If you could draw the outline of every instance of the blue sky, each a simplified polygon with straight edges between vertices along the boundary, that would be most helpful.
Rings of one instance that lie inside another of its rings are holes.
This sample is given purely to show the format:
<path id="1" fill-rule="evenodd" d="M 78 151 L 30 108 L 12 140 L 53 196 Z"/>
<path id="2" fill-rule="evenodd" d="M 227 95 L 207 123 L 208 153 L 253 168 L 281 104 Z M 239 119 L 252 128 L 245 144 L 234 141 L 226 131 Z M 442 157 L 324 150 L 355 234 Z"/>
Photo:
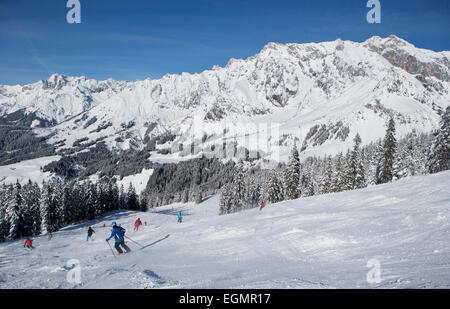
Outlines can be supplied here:
<path id="1" fill-rule="evenodd" d="M 137 79 L 158 78 L 167 73 L 200 72 L 216 65 L 224 66 L 230 58 L 246 58 L 259 52 L 267 42 L 298 43 L 328 41 L 340 38 L 346 40 L 363 41 L 374 35 L 385 36 L 393 34 L 405 39 L 417 46 L 437 51 L 450 50 L 450 0 L 381 0 L 381 24 L 368 24 L 365 17 L 369 10 L 366 6 L 367 0 L 336 0 L 332 1 L 308 0 L 284 1 L 223 0 L 158 1 L 148 0 L 81 0 L 81 24 L 67 24 L 66 19 L 66 0 L 0 0 L 0 84 L 25 84 L 44 79 L 54 72 L 63 74 L 101 79 L 112 78 L 132 81 Z"/>

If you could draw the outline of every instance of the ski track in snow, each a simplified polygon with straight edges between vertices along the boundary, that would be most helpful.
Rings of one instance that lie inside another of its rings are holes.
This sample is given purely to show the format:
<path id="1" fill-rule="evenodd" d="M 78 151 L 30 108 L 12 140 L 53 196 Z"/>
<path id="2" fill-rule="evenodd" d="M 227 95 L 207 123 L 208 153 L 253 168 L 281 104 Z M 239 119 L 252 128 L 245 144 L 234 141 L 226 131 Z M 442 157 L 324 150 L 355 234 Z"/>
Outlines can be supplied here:
<path id="1" fill-rule="evenodd" d="M 35 250 L 23 249 L 23 239 L 0 243 L 0 288 L 258 288 L 450 288 L 450 171 L 433 175 L 413 177 L 385 185 L 375 186 L 360 190 L 324 195 L 267 205 L 261 212 L 258 208 L 218 217 L 218 196 L 207 199 L 200 205 L 179 203 L 158 208 L 145 213 L 122 211 L 112 212 L 97 220 L 69 226 L 53 234 L 51 241 L 45 235 L 34 237 Z M 110 232 L 110 224 L 114 219 L 128 230 L 126 235 L 144 246 L 143 250 L 128 239 L 127 244 L 134 252 L 115 258 L 105 241 Z M 65 281 L 70 268 L 66 263 L 71 259 L 78 259 L 81 264 L 81 284 L 74 284 Z M 365 278 L 370 269 L 366 265 L 370 259 L 379 259 L 382 282 L 374 284 L 368 283 Z M 133 232 L 133 222 L 138 217 L 149 224 Z M 85 237 L 89 225 L 95 228 L 94 240 L 87 242 Z M 182 224 L 177 223 L 176 213 L 180 209 L 184 215 Z"/>

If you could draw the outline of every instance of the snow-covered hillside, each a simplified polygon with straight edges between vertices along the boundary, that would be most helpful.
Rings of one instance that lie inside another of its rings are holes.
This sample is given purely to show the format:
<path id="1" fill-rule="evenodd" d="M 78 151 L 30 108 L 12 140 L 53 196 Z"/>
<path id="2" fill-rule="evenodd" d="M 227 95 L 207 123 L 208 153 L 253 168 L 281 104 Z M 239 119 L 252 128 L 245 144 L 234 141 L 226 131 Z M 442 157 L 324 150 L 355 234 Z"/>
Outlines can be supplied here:
<path id="1" fill-rule="evenodd" d="M 66 227 L 53 235 L 50 241 L 46 235 L 35 237 L 36 248 L 31 251 L 23 248 L 23 240 L 0 243 L 0 288 L 262 288 L 450 288 L 450 171 L 431 175 L 413 177 L 392 183 L 362 189 L 283 202 L 266 206 L 263 210 L 253 209 L 230 215 L 218 216 L 218 196 L 209 197 L 199 205 L 189 204 L 175 204 L 158 208 L 146 213 L 132 212 L 114 212 L 96 221 Z M 133 253 L 115 258 L 104 240 L 110 233 L 109 226 L 112 220 L 119 221 L 127 230 L 127 235 L 144 246 L 143 250 L 128 240 Z M 74 285 L 65 281 L 68 271 L 67 262 L 72 259 L 79 260 L 81 267 L 81 284 Z M 381 283 L 368 283 L 366 277 L 373 267 L 367 267 L 368 261 L 374 259 L 380 263 Z M 133 222 L 138 217 L 149 224 L 136 233 L 132 230 Z M 96 231 L 94 242 L 86 242 L 86 231 L 91 224 Z M 183 223 L 177 224 L 176 214 L 179 209 L 184 214 Z"/>
<path id="2" fill-rule="evenodd" d="M 50 174 L 52 173 L 42 171 L 42 167 L 49 163 L 60 159 L 60 156 L 52 156 L 48 157 L 43 157 L 35 159 L 30 160 L 26 160 L 18 163 L 2 166 L 0 166 L 0 184 L 13 184 L 19 181 L 22 185 L 26 183 L 30 180 L 39 184 L 40 184 L 44 181 L 47 181 L 55 175 Z"/>
<path id="3" fill-rule="evenodd" d="M 58 149 L 72 147 L 76 144 L 104 140 L 110 148 L 126 149 L 142 147 L 146 138 L 171 133 L 175 138 L 158 147 L 170 149 L 177 157 L 190 155 L 192 142 L 199 144 L 194 154 L 211 151 L 211 147 L 234 141 L 250 150 L 259 150 L 262 157 L 280 161 L 285 160 L 292 141 L 298 138 L 304 151 L 301 156 L 316 154 L 334 154 L 349 147 L 357 131 L 365 144 L 383 136 L 387 119 L 392 115 L 396 121 L 398 134 L 402 136 L 414 129 L 418 132 L 428 132 L 437 127 L 439 119 L 437 111 L 450 105 L 449 84 L 450 80 L 448 52 L 439 53 L 418 48 L 395 36 L 385 38 L 374 37 L 362 43 L 338 40 L 330 42 L 302 44 L 285 44 L 269 43 L 258 54 L 246 59 L 231 59 L 225 68 L 217 67 L 199 74 L 167 75 L 160 79 L 129 82 L 92 80 L 85 77 L 69 77 L 55 74 L 45 81 L 23 86 L 0 86 L 0 114 L 6 115 L 19 111 L 34 115 L 38 118 L 31 124 L 40 135 L 55 134 L 49 141 L 57 144 Z M 38 128 L 41 120 L 58 124 L 50 128 Z"/>

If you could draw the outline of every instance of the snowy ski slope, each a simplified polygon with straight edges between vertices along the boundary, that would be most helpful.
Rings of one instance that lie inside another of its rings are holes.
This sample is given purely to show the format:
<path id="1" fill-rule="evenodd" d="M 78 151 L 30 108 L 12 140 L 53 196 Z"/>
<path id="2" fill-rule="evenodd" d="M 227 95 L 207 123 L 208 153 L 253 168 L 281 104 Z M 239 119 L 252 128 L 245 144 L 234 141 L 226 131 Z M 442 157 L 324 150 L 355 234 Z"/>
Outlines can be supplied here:
<path id="1" fill-rule="evenodd" d="M 225 216 L 218 216 L 218 196 L 210 196 L 201 204 L 175 204 L 158 208 L 145 214 L 126 211 L 111 213 L 98 220 L 70 226 L 54 234 L 50 241 L 46 235 L 35 237 L 33 252 L 23 248 L 23 239 L 0 244 L 0 288 L 450 288 L 450 171 L 433 175 L 413 177 L 388 184 L 352 191 L 306 198 L 269 205 L 262 210 L 252 209 Z M 127 241 L 134 253 L 114 258 L 104 239 L 109 236 L 111 220 L 115 220 L 127 229 L 127 235 L 145 247 L 141 250 L 134 242 Z M 65 264 L 71 259 L 79 259 L 81 267 L 81 283 L 73 285 L 65 280 L 70 268 Z M 366 265 L 371 258 L 380 262 L 381 283 L 368 283 L 366 277 L 371 268 Z M 149 224 L 137 232 L 133 232 L 133 222 L 138 217 Z M 96 231 L 94 242 L 86 242 L 86 232 L 90 224 Z M 176 214 L 179 209 L 184 213 L 183 223 L 177 224 Z"/>

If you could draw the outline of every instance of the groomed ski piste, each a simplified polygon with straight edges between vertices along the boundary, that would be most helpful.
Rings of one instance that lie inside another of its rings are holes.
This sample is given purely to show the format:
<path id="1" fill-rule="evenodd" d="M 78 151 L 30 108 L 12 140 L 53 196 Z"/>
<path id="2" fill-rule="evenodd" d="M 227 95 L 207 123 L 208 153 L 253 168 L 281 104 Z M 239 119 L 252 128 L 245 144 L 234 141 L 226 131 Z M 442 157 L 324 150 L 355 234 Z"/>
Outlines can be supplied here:
<path id="1" fill-rule="evenodd" d="M 218 216 L 219 196 L 209 196 L 200 204 L 175 204 L 157 208 L 145 213 L 126 211 L 112 212 L 97 220 L 69 226 L 53 234 L 51 241 L 46 235 L 34 237 L 35 250 L 23 249 L 24 239 L 0 243 L 0 288 L 228 288 L 450 288 L 450 171 L 432 175 L 412 177 L 391 183 L 358 190 L 305 198 L 268 205 L 262 210 L 255 208 L 224 216 Z M 115 258 L 105 240 L 110 235 L 111 221 L 116 221 L 127 230 L 126 235 L 144 247 L 140 247 L 128 239 L 127 243 L 134 252 Z M 72 268 L 66 264 L 72 259 L 79 260 L 81 283 L 67 282 L 67 275 Z M 148 223 L 137 232 L 133 232 L 133 224 L 138 217 Z M 89 225 L 95 229 L 94 240 L 87 242 L 86 235 Z M 379 271 L 379 280 L 369 280 L 376 267 Z M 184 221 L 178 224 L 176 214 L 181 209 Z"/>

